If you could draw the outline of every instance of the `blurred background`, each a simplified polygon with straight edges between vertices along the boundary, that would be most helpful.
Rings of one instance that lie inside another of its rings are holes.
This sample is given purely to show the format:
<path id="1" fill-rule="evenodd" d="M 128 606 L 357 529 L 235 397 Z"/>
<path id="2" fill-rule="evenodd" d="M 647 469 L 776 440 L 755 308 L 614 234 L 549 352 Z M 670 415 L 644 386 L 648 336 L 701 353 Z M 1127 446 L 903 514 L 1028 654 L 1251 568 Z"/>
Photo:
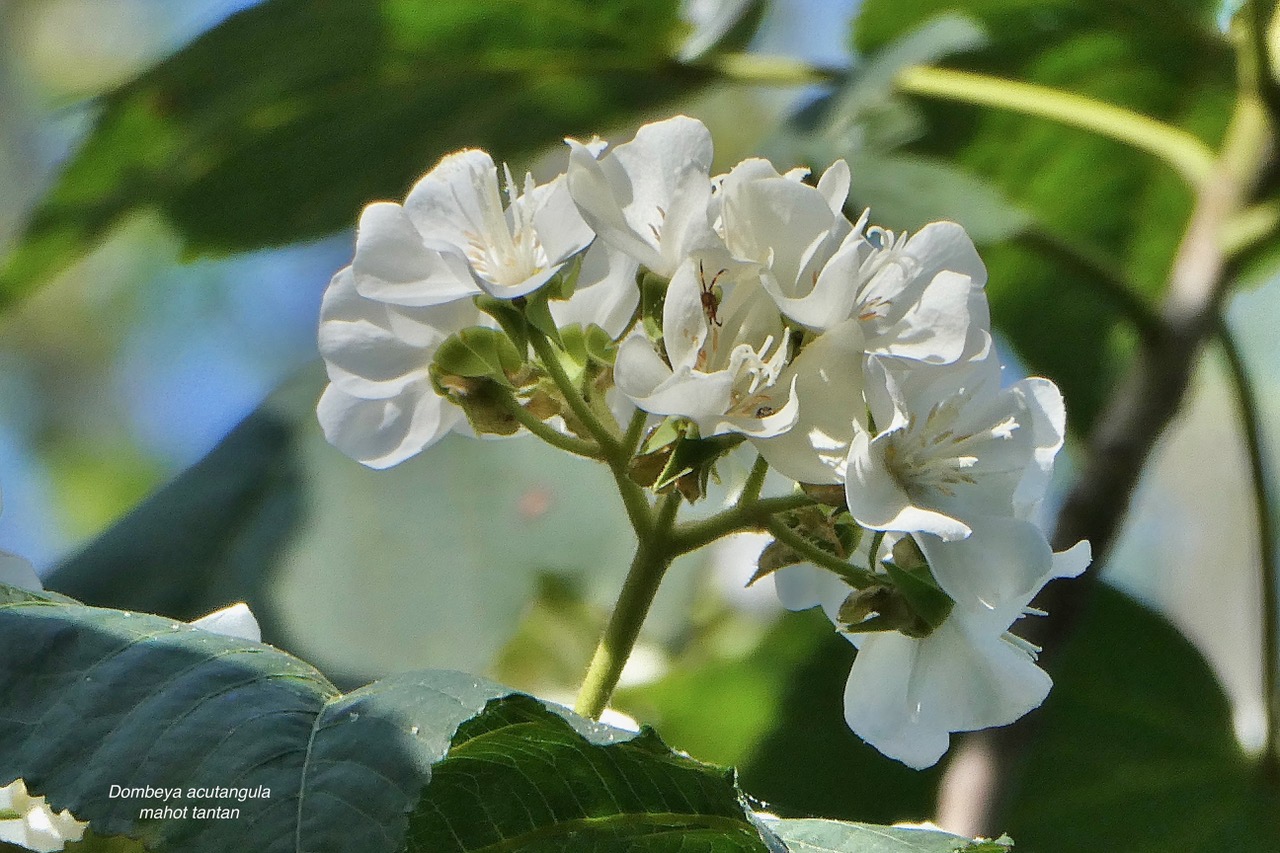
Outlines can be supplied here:
<path id="1" fill-rule="evenodd" d="M 31 558 L 52 588 L 94 603 L 192 617 L 245 598 L 261 617 L 267 637 L 349 686 L 400 669 L 439 667 L 481 672 L 549 698 L 570 699 L 628 561 L 632 541 L 606 473 L 532 441 L 476 442 L 454 437 L 396 470 L 370 473 L 324 444 L 312 412 L 324 380 L 314 342 L 320 296 L 333 272 L 349 260 L 360 205 L 398 197 L 445 152 L 482 145 L 520 165 L 555 172 L 564 134 L 626 137 L 642 120 L 684 110 L 712 128 L 720 169 L 754 152 L 819 169 L 846 156 L 854 171 L 853 208 L 894 229 L 952 217 L 968 227 L 991 266 L 993 315 L 1014 369 L 1053 377 L 1065 390 L 1073 427 L 1059 482 L 1070 484 L 1073 455 L 1134 347 L 1135 333 L 1096 279 L 1098 254 L 1154 304 L 1190 208 L 1190 195 L 1167 167 L 1115 143 L 1033 118 L 902 96 L 891 88 L 897 69 L 932 62 L 1062 86 L 1152 114 L 1216 145 L 1227 121 L 1235 79 L 1225 6 L 1184 0 L 1171 4 L 791 0 L 647 4 L 628 51 L 654 65 L 648 72 L 594 70 L 600 33 L 554 33 L 537 16 L 575 3 L 528 4 L 498 20 L 487 3 L 191 0 L 0 0 L 0 548 Z M 1088 615 L 1059 663 L 1058 684 L 1001 819 L 1023 850 L 1076 850 L 1100 833 L 1111 850 L 1280 850 L 1275 810 L 1252 762 L 1265 743 L 1258 531 L 1241 430 L 1221 353 L 1209 348 L 1182 413 L 1160 442 Z M 813 614 L 783 614 L 768 583 L 744 588 L 764 539 L 747 535 L 676 564 L 615 704 L 697 758 L 739 766 L 744 787 L 779 811 L 878 821 L 935 818 L 940 769 L 916 774 L 874 754 L 843 726 L 839 700 L 853 651 Z M 1280 451 L 1280 297 L 1265 245 L 1242 262 L 1226 313 L 1258 393 L 1267 455 Z M 838 75 L 836 84 L 740 82 L 705 61 L 719 50 L 799 60 Z M 486 57 L 552 44 L 558 58 L 518 79 L 483 72 Z"/>

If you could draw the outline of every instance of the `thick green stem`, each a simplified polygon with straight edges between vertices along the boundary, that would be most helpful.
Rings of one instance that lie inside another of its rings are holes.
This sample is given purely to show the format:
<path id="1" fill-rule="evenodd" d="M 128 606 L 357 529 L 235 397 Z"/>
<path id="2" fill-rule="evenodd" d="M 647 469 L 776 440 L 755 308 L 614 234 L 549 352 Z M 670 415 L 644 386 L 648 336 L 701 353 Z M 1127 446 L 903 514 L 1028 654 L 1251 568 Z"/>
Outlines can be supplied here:
<path id="1" fill-rule="evenodd" d="M 1131 110 L 1059 89 L 957 70 L 917 66 L 902 71 L 895 82 L 901 90 L 915 94 L 1003 109 L 1052 120 L 1100 134 L 1151 153 L 1171 166 L 1193 187 L 1200 187 L 1214 174 L 1215 154 L 1192 134 Z"/>
<path id="2" fill-rule="evenodd" d="M 619 597 L 590 663 L 575 705 L 575 712 L 595 720 L 606 708 L 634 646 L 658 588 L 675 554 L 663 545 L 678 512 L 680 496 L 672 492 L 659 506 L 654 525 L 647 535 L 642 535 Z"/>
<path id="3" fill-rule="evenodd" d="M 761 499 L 749 505 L 739 505 L 705 519 L 679 526 L 671 534 L 671 548 L 675 554 L 688 553 L 726 536 L 736 533 L 763 529 L 773 514 L 814 504 L 814 500 L 803 494 L 798 493 L 782 497 Z"/>
<path id="4" fill-rule="evenodd" d="M 1277 563 L 1274 509 L 1268 487 L 1268 471 L 1264 453 L 1258 402 L 1241 353 L 1224 320 L 1220 320 L 1218 333 L 1236 397 L 1251 471 L 1251 482 L 1257 519 L 1261 574 L 1263 692 L 1268 724 L 1268 740 L 1263 759 L 1274 773 L 1280 770 L 1280 567 Z"/>

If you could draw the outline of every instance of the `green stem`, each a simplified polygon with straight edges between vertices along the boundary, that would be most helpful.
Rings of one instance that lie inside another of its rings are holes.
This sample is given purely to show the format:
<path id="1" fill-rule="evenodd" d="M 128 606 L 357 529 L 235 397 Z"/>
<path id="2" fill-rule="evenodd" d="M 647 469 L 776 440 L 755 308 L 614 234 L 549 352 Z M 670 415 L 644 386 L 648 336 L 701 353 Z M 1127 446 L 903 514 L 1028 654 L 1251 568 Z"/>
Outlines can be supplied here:
<path id="1" fill-rule="evenodd" d="M 606 707 L 635 644 L 659 586 L 675 554 L 663 545 L 677 514 L 680 498 L 677 493 L 671 493 L 660 503 L 653 527 L 646 536 L 642 536 L 615 607 L 590 663 L 575 704 L 577 714 L 593 719 L 597 719 Z"/>
<path id="2" fill-rule="evenodd" d="M 864 568 L 853 565 L 816 546 L 791 530 L 779 519 L 775 518 L 768 521 L 767 528 L 775 538 L 809 561 L 838 575 L 853 587 L 859 589 L 866 589 L 875 584 L 876 580 L 872 572 Z"/>
<path id="3" fill-rule="evenodd" d="M 560 433 L 539 419 L 518 402 L 512 393 L 506 392 L 501 397 L 504 404 L 518 422 L 533 434 L 548 444 L 576 455 L 597 460 L 602 459 L 600 448 L 593 443 Z"/>
<path id="4" fill-rule="evenodd" d="M 634 456 L 638 450 L 644 435 L 644 428 L 647 421 L 648 413 L 641 409 L 637 408 L 633 415 L 623 438 L 623 446 L 629 456 Z"/>
<path id="5" fill-rule="evenodd" d="M 1268 724 L 1268 740 L 1264 759 L 1274 771 L 1280 771 L 1280 567 L 1277 563 L 1277 548 L 1274 510 L 1268 488 L 1268 472 L 1263 447 L 1258 401 L 1240 350 L 1224 319 L 1219 318 L 1218 335 L 1227 364 L 1241 419 L 1251 472 L 1251 482 L 1258 527 L 1258 545 L 1260 554 L 1263 630 L 1263 692 Z"/>
<path id="6" fill-rule="evenodd" d="M 781 497 L 760 499 L 747 506 L 739 505 L 705 519 L 679 526 L 671 534 L 671 548 L 675 554 L 688 553 L 726 536 L 736 533 L 763 529 L 774 514 L 816 503 L 812 498 L 800 493 Z"/>
<path id="7" fill-rule="evenodd" d="M 846 71 L 815 66 L 805 62 L 787 57 L 748 53 L 725 53 L 716 55 L 709 65 L 712 70 L 736 83 L 773 86 L 809 85 L 839 80 L 848 76 Z"/>
<path id="8" fill-rule="evenodd" d="M 739 505 L 748 505 L 756 503 L 759 499 L 762 488 L 768 472 L 768 464 L 763 456 L 758 456 L 750 472 L 744 485 L 743 490 L 738 502 Z"/>
<path id="9" fill-rule="evenodd" d="M 1212 177 L 1216 156 L 1205 144 L 1192 134 L 1131 110 L 1073 93 L 1049 87 L 956 70 L 918 66 L 902 70 L 896 81 L 898 89 L 915 94 L 998 108 L 1049 119 L 1106 136 L 1152 154 L 1167 163 L 1193 187 L 1199 187 Z"/>
<path id="10" fill-rule="evenodd" d="M 554 346 L 544 334 L 531 326 L 529 330 L 529 340 L 543 365 L 563 395 L 573 413 L 592 436 L 600 445 L 601 449 L 611 460 L 617 458 L 621 451 L 616 430 L 611 429 L 600 420 L 587 402 L 581 391 L 572 381 L 566 372 Z"/>

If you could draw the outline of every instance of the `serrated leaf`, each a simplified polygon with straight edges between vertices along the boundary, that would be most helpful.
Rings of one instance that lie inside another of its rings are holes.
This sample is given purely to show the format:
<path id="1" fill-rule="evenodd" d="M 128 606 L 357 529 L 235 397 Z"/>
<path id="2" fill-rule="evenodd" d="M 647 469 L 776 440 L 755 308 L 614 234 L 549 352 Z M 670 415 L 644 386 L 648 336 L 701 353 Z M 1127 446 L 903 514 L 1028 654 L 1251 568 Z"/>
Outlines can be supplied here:
<path id="1" fill-rule="evenodd" d="M 443 154 L 465 147 L 483 147 L 501 161 L 528 157 L 568 135 L 590 137 L 704 84 L 711 73 L 678 63 L 671 54 L 682 31 L 676 0 L 551 0 L 547 2 L 399 0 L 268 0 L 233 16 L 138 79 L 105 98 L 96 127 L 29 224 L 24 238 L 0 275 L 0 302 L 11 300 L 70 263 L 132 213 L 158 208 L 196 253 L 248 250 L 322 236 L 352 225 L 361 207 L 372 200 L 398 198 Z"/>
<path id="2" fill-rule="evenodd" d="M 694 845 L 709 851 L 765 851 L 760 835 L 747 816 L 732 778 L 722 770 L 676 755 L 649 729 L 634 737 L 603 727 L 575 726 L 530 697 L 514 696 L 492 703 L 481 714 L 459 727 L 448 756 L 434 767 L 432 781 L 409 824 L 409 853 L 472 853 L 499 850 L 610 850 L 667 851 Z"/>
<path id="3" fill-rule="evenodd" d="M 270 647 L 216 635 L 156 616 L 62 604 L 21 603 L 0 606 L 0 642 L 13 651 L 0 662 L 0 779 L 25 778 L 31 791 L 91 822 L 98 832 L 136 837 L 151 846 L 188 851 L 399 851 L 421 851 L 501 849 L 605 849 L 668 850 L 693 841 L 712 851 L 761 851 L 765 849 L 730 773 L 673 753 L 650 731 L 637 736 L 582 719 L 476 677 L 441 671 L 399 675 L 343 696 L 313 668 Z M 264 797 L 199 800 L 203 806 L 235 806 L 240 817 L 226 820 L 139 819 L 138 809 L 155 803 L 111 792 L 113 786 L 181 790 L 167 802 L 194 802 L 185 792 L 193 788 L 232 787 L 269 793 Z"/>
<path id="4" fill-rule="evenodd" d="M 766 820 L 766 825 L 778 835 L 791 853 L 955 853 L 968 847 L 970 839 L 931 829 L 891 827 L 816 819 Z"/>

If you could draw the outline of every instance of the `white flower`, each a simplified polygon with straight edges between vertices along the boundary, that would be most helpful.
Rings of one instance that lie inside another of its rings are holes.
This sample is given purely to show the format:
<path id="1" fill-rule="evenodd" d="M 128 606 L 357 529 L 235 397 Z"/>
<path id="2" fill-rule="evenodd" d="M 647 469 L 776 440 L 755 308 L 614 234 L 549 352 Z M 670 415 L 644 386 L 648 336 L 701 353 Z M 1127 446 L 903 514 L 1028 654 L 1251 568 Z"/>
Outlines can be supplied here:
<path id="1" fill-rule="evenodd" d="M 845 717 L 852 730 L 883 753 L 917 769 L 933 765 L 947 751 L 950 733 L 1008 725 L 1041 704 L 1052 686 L 1050 677 L 1035 664 L 1035 648 L 1007 633 L 1045 583 L 1052 579 L 1078 575 L 1090 562 L 1087 542 L 1059 554 L 1052 554 L 1041 533 L 1030 524 L 1013 519 L 985 519 L 975 523 L 972 537 L 951 543 L 927 536 L 916 537 L 940 586 L 957 602 L 943 624 L 928 636 L 918 640 L 893 631 L 845 635 L 859 649 L 845 690 Z"/>
<path id="2" fill-rule="evenodd" d="M 681 17 L 693 29 L 679 50 L 680 62 L 691 62 L 700 58 L 709 51 L 738 23 L 751 7 L 753 0 L 683 0 L 680 11 Z"/>
<path id="3" fill-rule="evenodd" d="M 506 300 L 529 294 L 554 277 L 571 257 L 589 245 L 594 235 L 575 210 L 562 177 L 540 186 L 527 174 L 522 191 L 504 166 L 507 206 L 503 206 L 496 167 L 487 152 L 465 150 L 447 156 L 415 185 L 402 205 L 386 202 L 369 205 L 361 216 L 352 268 L 360 295 L 398 305 L 416 307 L 439 305 L 483 293 Z"/>
<path id="4" fill-rule="evenodd" d="M 640 127 L 633 140 L 602 154 L 599 147 L 567 140 L 571 149 L 566 178 L 570 193 L 581 214 L 602 241 L 631 256 L 653 273 L 669 279 L 695 250 L 712 248 L 717 241 L 710 222 L 711 183 L 709 173 L 712 156 L 712 140 L 705 126 L 695 119 L 680 116 Z"/>
<path id="5" fill-rule="evenodd" d="M 896 632 L 843 633 L 858 650 L 845 690 L 845 718 L 851 729 L 879 751 L 915 768 L 929 767 L 947 750 L 950 733 L 1007 725 L 1041 704 L 1051 688 L 1051 679 L 1035 664 L 1035 648 L 1007 632 L 1028 611 L 1028 604 L 1050 579 L 1077 576 L 1091 561 L 1087 542 L 1053 555 L 1042 533 L 1028 522 L 1010 518 L 982 518 L 974 521 L 972 537 L 950 543 L 928 535 L 915 535 L 938 584 L 956 602 L 944 622 L 927 637 L 915 638 Z M 801 610 L 820 605 L 840 630 L 838 611 L 852 589 L 836 575 L 807 563 L 784 568 L 774 575 L 780 600 L 788 609 Z"/>
<path id="6" fill-rule="evenodd" d="M 24 780 L 20 778 L 5 786 L 0 788 L 0 840 L 40 853 L 52 853 L 63 850 L 67 842 L 81 840 L 89 823 L 77 821 L 68 809 L 56 814 L 48 805 L 45 798 L 29 796 Z"/>
<path id="7" fill-rule="evenodd" d="M 261 630 L 256 618 L 245 603 L 240 602 L 209 614 L 191 622 L 193 626 L 215 634 L 261 643 Z"/>
<path id="8" fill-rule="evenodd" d="M 784 315 L 807 328 L 823 330 L 853 317 L 861 321 L 868 351 L 935 363 L 952 363 L 973 345 L 973 337 L 988 327 L 989 318 L 984 289 L 986 271 L 963 227 L 951 222 L 930 223 L 908 238 L 877 227 L 866 227 L 866 213 L 816 271 L 811 266 L 791 290 L 771 291 Z"/>
<path id="9" fill-rule="evenodd" d="M 806 170 L 794 170 L 781 176 L 767 160 L 751 159 L 741 162 L 719 181 L 719 190 L 713 201 L 717 230 L 730 254 L 737 260 L 753 263 L 758 269 L 761 283 L 785 315 L 814 329 L 827 329 L 850 317 L 849 304 L 841 310 L 828 304 L 829 314 L 821 323 L 803 323 L 788 310 L 797 306 L 813 308 L 804 298 L 816 290 L 821 271 L 853 230 L 842 211 L 848 193 L 850 174 L 846 162 L 838 161 L 823 174 L 816 188 L 801 182 Z M 841 282 L 848 289 L 853 282 Z"/>
<path id="10" fill-rule="evenodd" d="M 931 533 L 949 541 L 970 535 L 970 517 L 1025 514 L 1042 496 L 1064 433 L 1065 412 L 1058 389 L 1046 379 L 1024 379 L 1005 389 L 1000 389 L 1000 365 L 986 333 L 982 349 L 973 359 L 942 366 L 872 356 L 867 359 L 867 401 L 879 433 L 874 435 L 856 422 L 846 472 L 846 496 L 850 513 L 863 526 L 877 530 Z"/>
<path id="11" fill-rule="evenodd" d="M 464 419 L 461 410 L 435 393 L 428 371 L 437 348 L 451 335 L 469 326 L 481 324 L 482 316 L 470 300 L 426 308 L 397 307 L 358 294 L 352 269 L 348 266 L 335 275 L 322 301 L 319 343 L 331 383 L 318 403 L 317 414 L 327 439 L 346 454 L 372 468 L 384 468 L 400 463 L 434 443 Z"/>
<path id="12" fill-rule="evenodd" d="M 787 358 L 787 334 L 772 302 L 752 279 L 732 282 L 718 291 L 717 272 L 710 272 L 704 259 L 691 259 L 680 268 L 668 286 L 663 315 L 663 344 L 668 361 L 663 361 L 644 334 L 636 332 L 621 343 L 615 365 L 615 384 L 641 409 L 655 414 L 682 416 L 695 422 L 703 436 L 735 432 L 752 437 L 769 437 L 788 430 L 796 420 L 798 408 L 791 384 L 783 385 L 780 380 Z"/>
<path id="13" fill-rule="evenodd" d="M 854 435 L 854 422 L 864 423 L 866 407 L 863 395 L 863 374 L 864 342 L 857 320 L 848 320 L 807 343 L 781 375 L 777 385 L 793 388 L 798 407 L 798 420 L 789 430 L 772 437 L 751 439 L 755 448 L 775 470 L 800 483 L 836 484 L 844 481 L 848 454 Z"/>

